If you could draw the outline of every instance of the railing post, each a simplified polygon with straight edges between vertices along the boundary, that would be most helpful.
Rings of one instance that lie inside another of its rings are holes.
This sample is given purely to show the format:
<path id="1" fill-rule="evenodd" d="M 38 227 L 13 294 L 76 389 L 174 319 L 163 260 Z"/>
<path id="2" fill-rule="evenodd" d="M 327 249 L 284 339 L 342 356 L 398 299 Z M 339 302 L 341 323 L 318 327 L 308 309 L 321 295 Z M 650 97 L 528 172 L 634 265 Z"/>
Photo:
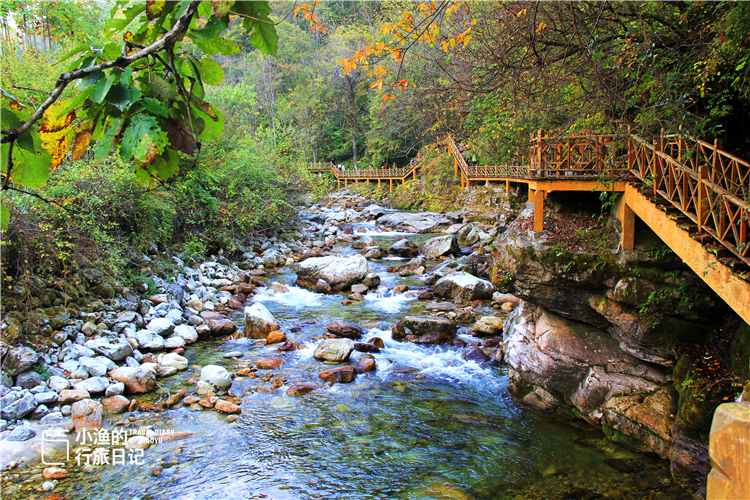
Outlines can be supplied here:
<path id="1" fill-rule="evenodd" d="M 658 153 L 663 152 L 664 146 L 664 139 L 660 136 L 655 142 L 654 147 L 652 167 L 652 174 L 654 185 L 654 200 L 657 196 L 656 192 L 661 182 L 663 174 L 662 159 Z"/>
<path id="2" fill-rule="evenodd" d="M 628 171 L 631 172 L 634 170 L 635 164 L 635 151 L 634 144 L 632 138 L 632 129 L 630 125 L 628 127 Z"/>
<path id="3" fill-rule="evenodd" d="M 537 163 L 540 174 L 543 172 L 542 157 L 543 159 L 542 152 L 542 147 L 543 129 L 538 129 L 537 150 Z"/>

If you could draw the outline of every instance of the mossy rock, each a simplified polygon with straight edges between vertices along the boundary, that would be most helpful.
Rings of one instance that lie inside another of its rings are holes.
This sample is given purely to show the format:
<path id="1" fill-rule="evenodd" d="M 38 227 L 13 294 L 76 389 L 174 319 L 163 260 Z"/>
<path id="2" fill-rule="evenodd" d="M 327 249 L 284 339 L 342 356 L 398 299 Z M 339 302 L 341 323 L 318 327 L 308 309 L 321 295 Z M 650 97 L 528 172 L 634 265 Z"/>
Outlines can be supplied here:
<path id="1" fill-rule="evenodd" d="M 689 354 L 682 354 L 678 360 L 673 372 L 675 387 L 679 394 L 678 410 L 677 419 L 689 430 L 701 435 L 709 433 L 715 409 L 723 402 L 724 393 L 711 390 L 715 385 L 711 379 L 700 377 L 693 371 Z"/>
<path id="2" fill-rule="evenodd" d="M 602 428 L 603 433 L 612 441 L 627 448 L 643 453 L 653 453 L 653 450 L 647 446 L 644 442 L 634 439 L 619 431 L 610 427 L 603 425 Z"/>

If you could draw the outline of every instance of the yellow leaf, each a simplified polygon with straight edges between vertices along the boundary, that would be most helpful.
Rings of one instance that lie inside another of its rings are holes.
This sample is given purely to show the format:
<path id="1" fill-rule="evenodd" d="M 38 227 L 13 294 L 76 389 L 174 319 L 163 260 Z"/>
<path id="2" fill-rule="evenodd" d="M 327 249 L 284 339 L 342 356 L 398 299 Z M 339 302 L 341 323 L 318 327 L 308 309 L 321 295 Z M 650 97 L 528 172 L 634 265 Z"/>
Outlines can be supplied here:
<path id="1" fill-rule="evenodd" d="M 86 150 L 89 144 L 92 139 L 92 128 L 85 128 L 80 130 L 76 133 L 75 138 L 73 142 L 73 147 L 71 155 L 71 160 L 76 160 L 81 157 Z M 88 126 L 92 125 L 89 121 Z"/>

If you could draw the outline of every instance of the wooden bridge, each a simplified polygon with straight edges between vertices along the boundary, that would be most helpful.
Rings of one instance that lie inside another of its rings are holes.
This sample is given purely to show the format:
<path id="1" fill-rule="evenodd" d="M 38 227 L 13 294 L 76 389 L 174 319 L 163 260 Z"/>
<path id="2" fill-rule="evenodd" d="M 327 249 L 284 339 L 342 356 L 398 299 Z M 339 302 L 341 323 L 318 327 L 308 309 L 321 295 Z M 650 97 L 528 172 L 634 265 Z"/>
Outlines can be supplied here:
<path id="1" fill-rule="evenodd" d="M 445 140 L 454 159 L 456 175 L 460 175 L 462 187 L 468 187 L 473 182 L 505 181 L 507 190 L 511 182 L 528 184 L 529 201 L 534 203 L 534 231 L 543 230 L 543 204 L 545 196 L 552 191 L 611 191 L 624 193 L 618 200 L 617 212 L 622 225 L 622 250 L 634 249 L 634 225 L 636 214 L 695 272 L 750 325 L 750 283 L 735 275 L 732 268 L 717 259 L 719 252 L 714 242 L 721 244 L 728 251 L 739 268 L 748 268 L 750 262 L 750 164 L 720 149 L 718 140 L 711 144 L 684 134 L 667 135 L 650 142 L 634 134 L 577 135 L 564 137 L 544 136 L 541 131 L 530 140 L 529 166 L 469 166 L 451 137 Z"/>
<path id="2" fill-rule="evenodd" d="M 390 191 L 393 191 L 394 182 L 405 182 L 410 176 L 416 180 L 417 171 L 421 166 L 421 154 L 414 159 L 410 160 L 410 163 L 406 167 L 400 168 L 381 168 L 373 169 L 373 168 L 341 170 L 331 162 L 325 163 L 313 163 L 308 166 L 308 170 L 312 173 L 316 173 L 329 172 L 333 174 L 337 181 L 338 188 L 340 188 L 343 180 L 345 188 L 351 182 L 365 182 L 368 184 L 372 181 L 376 181 L 380 187 L 381 182 L 388 182 Z"/>

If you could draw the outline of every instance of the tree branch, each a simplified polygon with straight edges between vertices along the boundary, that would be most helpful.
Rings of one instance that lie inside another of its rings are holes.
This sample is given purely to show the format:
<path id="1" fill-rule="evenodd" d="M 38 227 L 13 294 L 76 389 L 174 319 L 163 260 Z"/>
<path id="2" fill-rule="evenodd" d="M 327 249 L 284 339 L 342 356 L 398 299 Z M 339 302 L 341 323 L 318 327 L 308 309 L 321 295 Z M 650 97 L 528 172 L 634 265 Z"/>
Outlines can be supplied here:
<path id="1" fill-rule="evenodd" d="M 81 68 L 61 75 L 56 84 L 55 88 L 44 102 L 26 122 L 16 129 L 0 131 L 3 136 L 0 143 L 10 142 L 33 126 L 43 115 L 48 108 L 57 101 L 68 84 L 93 73 L 117 67 L 123 68 L 146 56 L 153 54 L 173 45 L 188 29 L 193 16 L 197 11 L 200 1 L 192 1 L 185 11 L 170 30 L 162 37 L 150 45 L 127 56 L 121 56 L 114 60 L 85 68 Z"/>

